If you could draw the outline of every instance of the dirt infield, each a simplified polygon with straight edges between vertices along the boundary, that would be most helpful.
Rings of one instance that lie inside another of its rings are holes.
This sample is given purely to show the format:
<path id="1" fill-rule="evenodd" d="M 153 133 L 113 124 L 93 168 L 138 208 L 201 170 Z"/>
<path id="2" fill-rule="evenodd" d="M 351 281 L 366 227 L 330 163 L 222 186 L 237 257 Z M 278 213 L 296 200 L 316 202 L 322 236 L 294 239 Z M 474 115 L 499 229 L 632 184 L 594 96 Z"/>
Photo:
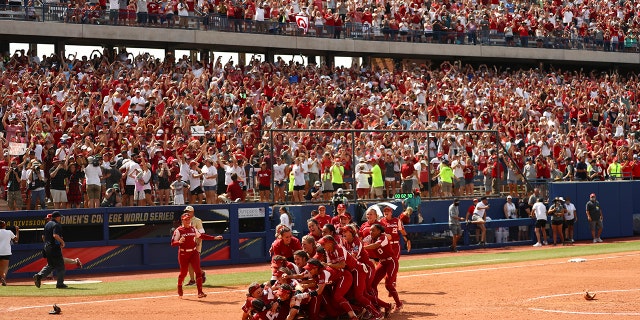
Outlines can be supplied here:
<path id="1" fill-rule="evenodd" d="M 640 264 L 640 251 L 606 255 L 590 256 L 583 262 L 569 262 L 567 258 L 551 260 L 410 272 L 401 272 L 398 278 L 398 287 L 401 299 L 405 302 L 404 311 L 390 315 L 390 319 L 505 319 L 538 320 L 542 318 L 557 319 L 591 319 L 640 318 L 640 280 L 637 269 Z M 194 296 L 195 288 L 187 289 L 185 299 L 179 300 L 173 291 L 121 296 L 52 298 L 42 297 L 4 297 L 0 309 L 0 319 L 40 319 L 45 318 L 53 303 L 57 303 L 64 311 L 60 318 L 93 320 L 122 319 L 142 320 L 151 319 L 188 318 L 216 319 L 227 320 L 240 318 L 240 308 L 245 298 L 245 287 L 204 287 L 209 296 L 203 300 Z M 214 277 L 237 271 L 237 268 L 207 268 L 208 276 Z M 147 278 L 177 276 L 177 270 L 172 272 L 145 274 Z M 134 277 L 140 279 L 141 274 L 109 276 L 109 282 Z M 585 288 L 597 294 L 595 300 L 587 301 L 583 298 Z M 241 271 L 264 270 L 265 266 L 243 267 Z M 473 251 L 459 254 L 474 255 Z M 515 250 L 528 250 L 531 248 L 520 248 Z M 383 300 L 392 301 L 384 295 Z M 386 293 L 381 285 L 381 293 Z"/>

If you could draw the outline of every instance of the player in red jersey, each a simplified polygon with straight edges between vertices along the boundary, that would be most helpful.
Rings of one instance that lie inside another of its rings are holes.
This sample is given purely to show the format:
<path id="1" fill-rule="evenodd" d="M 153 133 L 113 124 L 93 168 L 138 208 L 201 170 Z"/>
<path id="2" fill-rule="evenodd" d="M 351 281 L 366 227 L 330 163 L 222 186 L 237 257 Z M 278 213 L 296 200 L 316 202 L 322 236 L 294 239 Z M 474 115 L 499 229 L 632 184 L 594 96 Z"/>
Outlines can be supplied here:
<path id="1" fill-rule="evenodd" d="M 377 212 L 373 209 L 369 208 L 365 213 L 366 221 L 363 223 L 361 225 L 358 232 L 359 237 L 363 239 L 364 238 L 369 235 L 369 231 L 371 226 L 374 224 L 378 223 L 378 217 Z"/>
<path id="2" fill-rule="evenodd" d="M 371 288 L 371 282 L 373 278 L 373 273 L 375 269 L 375 265 L 369 256 L 368 252 L 363 248 L 363 244 L 361 240 L 358 236 L 357 230 L 357 226 L 353 223 L 342 228 L 342 246 L 357 260 L 361 263 L 366 266 L 367 280 L 367 289 Z"/>
<path id="3" fill-rule="evenodd" d="M 287 227 L 280 224 L 276 230 L 277 239 L 273 242 L 269 251 L 272 257 L 276 255 L 281 255 L 285 257 L 288 261 L 293 262 L 293 253 L 298 250 L 302 249 L 301 243 L 297 238 L 293 237 L 292 231 Z"/>
<path id="4" fill-rule="evenodd" d="M 340 217 L 346 213 L 348 214 L 346 210 L 347 209 L 345 204 L 343 203 L 341 203 L 337 205 L 336 209 L 336 213 L 334 217 L 332 217 L 330 223 L 334 225 L 335 226 L 339 226 L 340 224 Z"/>
<path id="5" fill-rule="evenodd" d="M 357 318 L 345 296 L 351 287 L 352 281 L 351 273 L 340 270 L 330 266 L 327 266 L 317 259 L 310 259 L 304 268 L 308 271 L 308 276 L 316 282 L 317 289 L 309 292 L 310 296 L 316 296 L 325 298 L 327 303 L 322 306 L 326 310 L 328 314 L 334 313 L 335 309 L 339 309 L 338 313 L 344 312 L 348 313 L 350 320 L 356 320 Z M 310 309 L 309 315 L 310 319 L 314 320 L 314 317 L 319 317 L 321 304 L 316 304 L 315 309 Z M 324 290 L 329 288 L 330 285 L 331 290 Z"/>
<path id="6" fill-rule="evenodd" d="M 411 249 L 411 242 L 408 240 L 407 235 L 402 222 L 400 219 L 393 217 L 393 209 L 390 207 L 385 207 L 383 211 L 384 217 L 378 222 L 385 227 L 385 233 L 391 236 L 390 243 L 393 249 L 396 256 L 396 260 L 400 258 L 400 235 L 402 235 L 406 245 L 408 251 L 412 250 Z"/>
<path id="7" fill-rule="evenodd" d="M 264 310 L 266 301 L 268 301 L 264 289 L 264 285 L 255 282 L 250 285 L 248 289 L 247 298 L 242 308 L 243 313 L 241 317 L 242 320 L 250 320 L 253 318 L 253 314 L 260 312 Z M 255 303 L 254 300 L 260 300 L 261 303 Z"/>
<path id="8" fill-rule="evenodd" d="M 372 288 L 377 291 L 377 286 L 384 277 L 385 280 L 385 287 L 396 303 L 395 311 L 400 311 L 404 304 L 400 301 L 396 287 L 396 282 L 399 264 L 395 252 L 390 242 L 390 236 L 385 233 L 385 227 L 379 224 L 374 224 L 370 230 L 370 236 L 363 242 L 367 243 L 364 248 L 370 252 L 374 251 L 378 255 L 379 261 L 374 274 L 374 278 L 372 282 Z M 388 313 L 390 308 L 386 308 L 387 306 L 378 304 L 385 308 L 385 317 Z"/>
<path id="9" fill-rule="evenodd" d="M 367 276 L 366 267 L 357 260 L 341 245 L 331 236 L 325 236 L 318 242 L 325 250 L 327 258 L 326 265 L 336 269 L 342 270 L 346 273 L 351 273 L 352 280 L 351 291 L 353 297 L 359 306 L 364 308 L 372 314 L 375 319 L 381 319 L 382 315 L 378 311 L 372 304 L 372 300 L 365 297 L 365 291 L 367 287 Z"/>
<path id="10" fill-rule="evenodd" d="M 182 298 L 183 294 L 183 282 L 187 274 L 190 265 L 194 269 L 196 276 L 196 282 L 198 293 L 198 298 L 203 298 L 207 296 L 202 290 L 202 272 L 200 266 L 200 255 L 196 248 L 196 239 L 207 240 L 222 240 L 223 236 L 213 236 L 198 232 L 194 227 L 190 225 L 191 221 L 191 217 L 187 212 L 181 216 L 182 221 L 182 225 L 175 230 L 172 237 L 171 246 L 179 246 L 178 259 L 180 267 L 180 273 L 178 277 L 178 282 L 177 286 L 179 298 Z"/>
<path id="11" fill-rule="evenodd" d="M 324 205 L 320 205 L 318 208 L 318 213 L 317 215 L 313 217 L 317 222 L 318 226 L 320 229 L 326 224 L 327 224 L 331 223 L 331 216 L 328 215 L 326 211 L 326 207 Z"/>
<path id="12" fill-rule="evenodd" d="M 320 228 L 318 222 L 315 218 L 310 218 L 307 222 L 309 233 L 308 235 L 312 236 L 316 241 L 320 239 L 322 236 L 321 226 Z"/>

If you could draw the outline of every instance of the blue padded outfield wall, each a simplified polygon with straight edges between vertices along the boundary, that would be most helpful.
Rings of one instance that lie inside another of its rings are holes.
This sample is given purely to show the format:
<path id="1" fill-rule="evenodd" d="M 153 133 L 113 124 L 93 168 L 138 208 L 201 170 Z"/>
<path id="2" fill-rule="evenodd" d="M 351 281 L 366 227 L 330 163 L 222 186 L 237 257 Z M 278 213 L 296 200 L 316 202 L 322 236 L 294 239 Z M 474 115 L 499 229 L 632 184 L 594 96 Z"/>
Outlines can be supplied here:
<path id="1" fill-rule="evenodd" d="M 59 210 L 63 213 L 64 236 L 68 246 L 63 251 L 65 257 L 79 257 L 84 263 L 84 269 L 77 269 L 72 265 L 67 265 L 70 274 L 102 273 L 177 268 L 177 249 L 170 246 L 171 229 L 179 225 L 179 217 L 185 206 L 157 206 L 148 207 L 104 208 Z M 276 216 L 280 205 L 272 207 L 264 203 L 248 203 L 225 205 L 195 205 L 196 216 L 202 219 L 207 234 L 223 234 L 224 241 L 203 241 L 202 266 L 210 266 L 268 262 L 270 258 L 268 250 L 275 237 L 274 229 L 280 219 Z M 577 209 L 576 240 L 587 240 L 591 237 L 585 213 L 585 205 L 591 193 L 596 193 L 604 212 L 604 228 L 603 239 L 634 236 L 633 215 L 640 212 L 640 181 L 623 181 L 619 182 L 593 182 L 549 183 L 549 196 L 571 197 Z M 9 230 L 17 224 L 20 228 L 20 243 L 12 247 L 13 255 L 10 261 L 9 277 L 30 277 L 47 263 L 41 256 L 42 245 L 41 240 L 44 217 L 53 210 L 34 211 L 0 212 L 0 219 L 7 221 Z M 449 250 L 450 236 L 448 232 L 448 210 L 451 200 L 422 201 L 420 209 L 424 219 L 422 224 L 406 226 L 413 243 L 412 253 L 425 253 Z M 531 240 L 506 242 L 500 241 L 497 235 L 509 227 L 524 225 L 529 227 L 529 239 L 533 238 L 533 219 L 504 219 L 503 208 L 506 198 L 492 198 L 490 202 L 487 245 L 491 247 L 533 244 Z M 308 233 L 306 222 L 312 209 L 318 209 L 316 205 L 286 206 L 294 217 L 294 229 L 299 237 Z M 474 226 L 464 226 L 466 232 L 458 247 L 463 250 L 475 249 Z M 348 210 L 357 222 L 361 221 L 362 210 L 351 204 Z M 472 202 L 469 198 L 460 202 L 460 214 L 464 216 Z M 401 211 L 401 206 L 398 202 L 399 208 L 393 213 L 397 216 Z M 332 212 L 334 208 L 327 206 L 327 212 Z"/>
<path id="2" fill-rule="evenodd" d="M 177 268 L 177 247 L 170 247 L 171 229 L 178 225 L 184 206 L 157 206 L 153 207 L 103 208 L 59 210 L 62 214 L 63 232 L 67 245 L 63 250 L 64 256 L 70 258 L 79 257 L 85 267 L 79 270 L 73 265 L 66 265 L 70 274 L 115 272 Z M 225 238 L 220 241 L 203 241 L 202 266 L 208 266 L 263 262 L 269 260 L 268 250 L 275 237 L 272 231 L 265 232 L 265 226 L 269 226 L 270 208 L 265 204 L 255 203 L 251 204 L 217 205 L 205 205 L 195 206 L 195 214 L 202 219 L 206 232 L 210 234 L 222 234 Z M 20 243 L 13 246 L 10 264 L 10 277 L 30 277 L 44 266 L 47 262 L 41 257 L 42 243 L 41 237 L 46 215 L 54 210 L 35 211 L 1 212 L 0 219 L 7 221 L 9 230 L 17 224 L 20 228 Z"/>

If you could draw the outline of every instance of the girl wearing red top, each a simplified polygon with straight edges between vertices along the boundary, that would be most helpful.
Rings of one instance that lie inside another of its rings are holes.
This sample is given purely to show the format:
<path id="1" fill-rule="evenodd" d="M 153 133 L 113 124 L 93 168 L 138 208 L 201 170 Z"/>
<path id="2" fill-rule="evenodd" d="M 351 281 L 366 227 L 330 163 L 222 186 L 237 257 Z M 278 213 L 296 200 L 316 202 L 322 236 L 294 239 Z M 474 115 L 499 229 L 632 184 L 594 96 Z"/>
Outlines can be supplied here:
<path id="1" fill-rule="evenodd" d="M 175 230 L 172 237 L 171 246 L 175 247 L 179 247 L 178 254 L 178 258 L 180 269 L 180 273 L 178 277 L 178 281 L 177 288 L 179 297 L 182 298 L 183 294 L 183 282 L 191 265 L 196 275 L 196 282 L 198 293 L 198 298 L 203 298 L 207 296 L 202 290 L 202 272 L 200 266 L 200 254 L 196 249 L 196 239 L 205 240 L 222 240 L 223 236 L 213 236 L 198 232 L 191 224 L 191 217 L 188 213 L 184 213 L 181 217 L 182 225 Z"/>
<path id="2" fill-rule="evenodd" d="M 285 226 L 281 226 L 277 229 L 276 234 L 278 238 L 273 242 L 269 251 L 272 257 L 276 255 L 280 255 L 285 257 L 288 261 L 292 262 L 294 261 L 293 254 L 295 251 L 303 249 L 299 240 L 295 237 L 293 237 L 291 229 Z"/>
<path id="3" fill-rule="evenodd" d="M 400 301 L 396 286 L 396 282 L 399 264 L 394 250 L 390 242 L 390 236 L 385 233 L 385 227 L 379 224 L 374 224 L 370 229 L 370 236 L 363 242 L 368 243 L 363 247 L 370 253 L 375 251 L 380 260 L 375 271 L 371 286 L 375 290 L 383 278 L 385 278 L 385 287 L 396 303 L 396 311 L 400 311 L 404 304 Z M 378 306 L 385 308 L 385 316 L 392 307 L 387 302 Z"/>
<path id="4" fill-rule="evenodd" d="M 270 201 L 270 193 L 271 171 L 267 167 L 267 163 L 262 161 L 260 171 L 257 173 L 258 187 L 260 197 L 260 201 L 265 202 Z"/>

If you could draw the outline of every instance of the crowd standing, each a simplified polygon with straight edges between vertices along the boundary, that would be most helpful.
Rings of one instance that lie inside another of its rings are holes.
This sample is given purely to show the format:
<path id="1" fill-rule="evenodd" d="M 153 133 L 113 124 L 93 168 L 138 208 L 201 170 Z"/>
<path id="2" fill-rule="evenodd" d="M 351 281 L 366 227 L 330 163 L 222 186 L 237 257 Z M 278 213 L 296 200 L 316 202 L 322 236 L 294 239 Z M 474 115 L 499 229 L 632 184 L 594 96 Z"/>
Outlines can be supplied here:
<path id="1" fill-rule="evenodd" d="M 109 24 L 116 25 L 213 29 L 222 31 L 307 35 L 319 37 L 339 38 L 346 37 L 393 41 L 430 42 L 465 44 L 499 44 L 509 46 L 573 49 L 588 49 L 610 51 L 637 51 L 640 20 L 638 16 L 639 4 L 635 1 L 576 1 L 566 0 L 520 1 L 492 0 L 475 1 L 467 0 L 455 2 L 445 1 L 372 1 L 337 0 L 321 1 L 245 0 L 241 1 L 225 0 L 104 0 L 95 1 L 75 0 L 61 4 L 67 8 L 62 20 L 72 23 Z M 38 11 L 33 6 L 33 1 L 28 1 L 28 19 L 39 20 Z M 299 16 L 304 16 L 307 21 L 301 30 L 297 22 Z"/>
<path id="2" fill-rule="evenodd" d="M 197 61 L 168 54 L 163 61 L 146 54 L 134 57 L 122 49 L 80 57 L 37 56 L 21 51 L 0 58 L 0 106 L 3 158 L 0 162 L 0 180 L 11 210 L 51 206 L 62 208 L 246 201 L 247 191 L 266 201 L 271 198 L 270 182 L 274 180 L 273 197 L 276 202 L 315 200 L 329 201 L 333 194 L 352 190 L 364 199 L 390 198 L 399 193 L 411 193 L 417 187 L 422 197 L 472 196 L 476 180 L 482 181 L 479 189 L 488 195 L 503 192 L 524 197 L 523 179 L 530 181 L 640 179 L 637 100 L 638 78 L 632 73 L 565 70 L 548 67 L 514 69 L 485 65 L 467 65 L 457 62 L 411 64 L 392 70 L 365 66 L 342 67 L 286 62 L 281 59 L 270 63 L 253 59 L 243 66 L 230 61 Z M 273 139 L 268 129 L 374 130 L 353 135 L 349 132 L 273 132 Z M 430 133 L 384 133 L 376 130 L 443 130 Z M 497 134 L 463 131 L 497 129 Z M 203 128 L 202 134 L 193 134 L 192 128 Z"/>

